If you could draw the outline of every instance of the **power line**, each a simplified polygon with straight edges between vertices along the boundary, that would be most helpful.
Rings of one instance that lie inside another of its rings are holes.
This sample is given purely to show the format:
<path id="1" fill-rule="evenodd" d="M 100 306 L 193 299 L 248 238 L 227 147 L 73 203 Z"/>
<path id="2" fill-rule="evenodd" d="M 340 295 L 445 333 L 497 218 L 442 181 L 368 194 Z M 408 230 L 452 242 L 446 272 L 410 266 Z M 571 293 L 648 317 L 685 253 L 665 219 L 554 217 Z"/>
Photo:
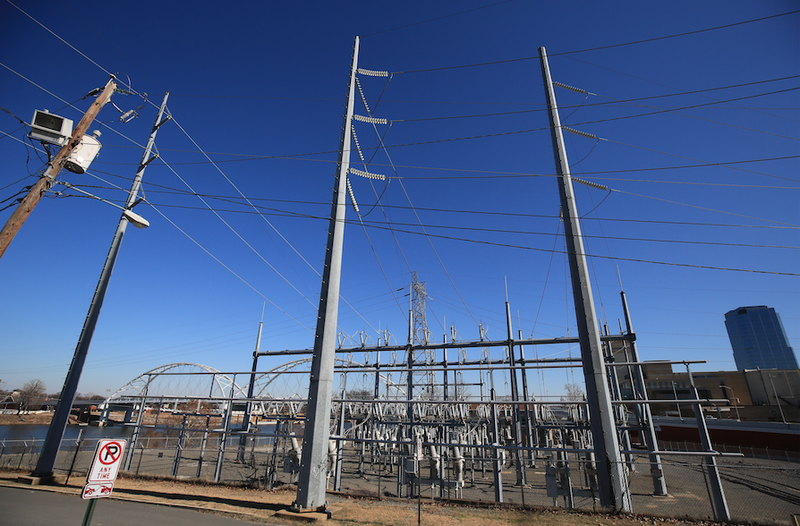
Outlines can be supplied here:
<path id="1" fill-rule="evenodd" d="M 787 12 L 728 24 L 685 32 L 669 35 L 616 44 L 602 46 L 558 53 L 548 53 L 549 56 L 553 56 L 566 55 L 614 48 L 640 44 L 692 35 L 707 32 L 758 22 L 790 15 L 800 13 L 800 9 Z"/>
<path id="2" fill-rule="evenodd" d="M 736 247 L 757 248 L 788 249 L 800 249 L 800 246 L 770 245 L 739 243 L 734 243 L 711 241 L 698 241 L 667 239 L 643 238 L 623 237 L 602 235 L 600 236 L 583 233 L 583 238 L 595 238 L 626 241 L 666 243 L 675 244 L 726 246 Z M 553 233 L 481 227 L 425 224 L 427 228 L 443 229 L 448 230 L 461 230 L 465 231 L 521 235 L 554 236 L 559 235 Z M 392 222 L 393 226 L 403 226 L 407 227 L 416 226 L 414 223 Z M 382 223 L 374 222 L 367 222 L 371 226 L 379 227 Z M 800 229 L 800 226 L 794 228 Z"/>
<path id="3" fill-rule="evenodd" d="M 484 170 L 444 167 L 435 167 L 415 165 L 390 165 L 372 162 L 372 166 L 382 167 L 393 166 L 400 168 L 434 171 L 482 174 L 474 176 L 432 176 L 416 177 L 396 174 L 394 178 L 408 180 L 473 179 L 521 178 L 536 177 L 557 177 L 554 173 L 511 172 L 496 170 Z M 585 171 L 581 173 L 586 176 L 592 175 L 633 173 L 655 171 L 670 171 L 697 168 L 734 165 L 797 159 L 800 155 L 790 155 L 777 157 L 715 162 L 705 162 L 701 161 L 697 164 L 605 170 Z M 244 159 L 220 160 L 212 161 L 218 164 L 229 162 L 254 161 L 272 159 L 286 159 L 316 162 L 335 163 L 335 160 L 303 159 L 298 157 L 305 155 L 317 155 L 315 154 L 297 154 L 291 157 L 279 156 L 254 156 L 250 154 L 239 154 L 219 152 L 208 152 L 215 155 L 236 155 L 249 156 Z M 613 178 L 598 178 L 594 177 L 591 179 L 674 184 L 724 186 L 752 186 L 721 183 L 714 183 L 648 180 L 636 180 Z M 198 162 L 170 163 L 174 166 L 202 164 L 209 164 L 209 161 Z M 753 185 L 754 188 L 764 188 L 787 189 L 786 187 L 776 187 Z M 763 172 L 748 171 L 753 174 L 771 176 Z M 109 163 L 100 161 L 96 164 L 130 164 L 128 163 Z M 160 151 L 182 151 L 186 150 L 163 149 Z M 655 150 L 649 150 L 658 153 L 666 153 Z M 302 203 L 306 201 L 286 201 Z M 93 170 L 98 173 L 108 173 L 98 171 Z M 796 182 L 794 179 L 785 179 Z M 110 174 L 118 177 L 122 176 Z"/>
<path id="4" fill-rule="evenodd" d="M 307 327 L 267 297 L 213 254 L 190 235 L 164 214 L 153 204 L 145 200 L 154 210 L 203 251 L 239 280 L 270 304 L 310 333 L 314 334 L 313 330 Z"/>
<path id="5" fill-rule="evenodd" d="M 800 9 L 788 12 L 713 27 L 700 29 L 691 31 L 621 43 L 569 51 L 553 53 L 548 53 L 549 57 L 567 55 L 634 45 L 675 38 L 733 27 L 746 24 L 758 22 L 795 14 L 800 12 Z M 537 55 L 501 60 L 433 68 L 393 72 L 392 74 L 414 73 L 431 72 L 466 68 L 510 63 L 531 60 L 538 60 L 540 56 Z"/>
<path id="6" fill-rule="evenodd" d="M 306 296 L 255 249 L 242 235 L 220 216 L 218 212 L 205 201 L 200 194 L 196 193 L 192 187 L 170 166 L 165 163 L 167 166 L 191 192 L 195 196 L 199 198 L 206 206 L 211 211 L 252 251 L 295 291 L 313 307 L 316 307 L 312 301 Z M 266 219 L 249 200 L 216 164 L 179 123 L 175 121 L 176 124 L 187 137 L 208 160 L 231 186 L 240 194 L 241 198 L 245 199 L 257 215 L 261 216 L 273 229 L 319 277 L 319 274 L 310 264 L 278 230 L 275 226 Z M 367 320 L 351 305 L 347 301 L 343 299 L 364 322 L 371 326 Z M 276 305 L 251 286 L 252 288 L 273 305 L 277 307 Z M 246 284 L 250 286 L 246 281 L 242 280 Z M 280 309 L 283 312 L 288 315 L 284 310 Z M 212 255 L 218 261 L 222 264 L 217 258 Z M 226 269 L 230 269 L 223 264 Z M 210 252 L 206 251 L 210 256 Z M 237 278 L 239 276 L 234 273 Z M 204 250 L 204 248 L 198 244 Z"/>
<path id="7" fill-rule="evenodd" d="M 431 240 L 428 239 L 430 246 L 440 265 L 462 303 L 477 326 L 478 323 L 467 306 L 456 285 L 449 273 Z M 405 197 L 409 204 L 412 211 L 413 211 L 418 223 L 423 230 L 425 229 L 416 211 L 408 193 L 403 183 L 402 179 L 397 179 Z M 373 121 L 372 125 L 379 142 L 379 146 L 386 156 L 390 164 L 392 163 L 391 157 L 385 146 L 383 138 L 378 132 L 377 127 Z M 363 92 L 361 92 L 363 102 L 365 107 L 368 105 L 364 99 Z M 396 168 L 392 166 L 393 173 L 397 174 Z M 380 203 L 380 196 L 377 201 Z"/>
<path id="8" fill-rule="evenodd" d="M 165 162 L 165 164 L 182 183 L 206 205 L 208 209 L 214 213 L 217 218 L 233 232 L 241 241 L 265 263 L 285 282 L 313 307 L 314 305 L 312 301 L 307 297 L 284 276 L 270 263 L 247 241 L 244 238 L 233 226 L 222 218 L 216 210 L 212 207 L 198 194 L 194 190 L 171 166 Z M 182 127 L 176 120 L 176 124 L 198 148 L 202 152 L 200 148 Z M 271 304 L 276 305 L 265 297 Z M 218 258 L 211 255 L 216 259 Z"/>
<path id="9" fill-rule="evenodd" d="M 567 109 L 582 107 L 586 108 L 591 107 L 598 107 L 605 106 L 617 103 L 630 103 L 639 101 L 698 94 L 721 90 L 738 88 L 793 79 L 800 77 L 800 74 L 783 77 L 724 86 L 685 91 L 674 93 L 654 95 L 625 99 L 618 99 L 593 93 L 592 95 L 605 98 L 612 99 L 612 102 L 602 102 L 587 104 L 559 106 L 563 109 Z M 540 112 L 546 111 L 546 107 L 543 108 L 476 114 L 449 116 L 429 117 L 409 119 L 390 119 L 392 123 L 447 120 L 467 118 L 476 118 L 498 116 L 515 115 Z M 697 106 L 686 106 L 688 107 L 667 108 L 662 111 L 676 111 L 684 109 L 696 107 Z M 732 99 L 719 102 L 729 102 L 741 99 Z"/>
<path id="10" fill-rule="evenodd" d="M 390 229 L 400 226 L 408 227 L 417 226 L 425 228 L 521 235 L 553 236 L 553 233 L 522 230 L 515 230 L 496 228 L 444 225 L 425 223 L 408 223 L 395 221 L 384 223 L 376 221 L 346 220 L 346 224 L 361 225 L 366 228 Z M 788 249 L 800 249 L 798 246 L 784 245 L 770 245 L 708 241 L 697 241 L 670 239 L 644 238 L 611 236 L 599 236 L 584 234 L 585 238 L 601 238 L 624 241 L 649 242 L 694 245 L 708 245 L 753 248 Z M 684 222 L 680 223 L 674 222 L 649 221 L 601 218 L 587 218 L 583 221 L 613 222 L 618 221 L 642 223 L 651 223 L 698 227 L 714 227 L 788 229 L 800 229 L 800 226 L 788 225 L 782 226 L 735 225 L 694 223 Z M 174 205 L 158 204 L 157 206 L 168 208 L 177 208 L 199 210 L 209 210 L 205 208 Z M 237 213 L 252 214 L 257 212 L 215 209 L 218 213 Z M 304 215 L 304 219 L 327 220 L 325 216 Z M 541 216 L 534 216 L 549 219 L 557 219 L 558 216 Z M 671 203 L 686 206 L 694 206 L 672 201 L 666 201 Z M 635 194 L 630 194 L 639 197 L 648 197 Z M 727 213 L 717 210 L 709 210 L 721 213 Z M 737 214 L 732 214 L 743 217 L 750 217 Z M 402 231 L 404 233 L 408 233 L 407 229 Z M 474 213 L 467 210 L 465 213 Z M 513 214 L 499 214 L 503 215 L 515 215 Z"/>
<path id="11" fill-rule="evenodd" d="M 85 54 L 39 21 L 16 5 L 10 0 L 5 0 L 19 11 L 45 30 L 86 59 L 98 68 L 110 76 L 115 78 L 115 75 Z M 137 95 L 140 95 L 131 88 L 130 83 L 126 84 L 119 79 L 117 79 L 119 84 L 126 86 L 127 89 Z"/>
<path id="12" fill-rule="evenodd" d="M 646 263 L 671 266 L 711 270 L 720 270 L 751 273 L 766 274 L 789 276 L 800 276 L 800 273 L 796 273 L 735 268 L 704 265 L 699 265 L 683 263 L 678 263 L 613 256 L 605 256 L 586 253 L 586 257 L 619 261 Z M 422 233 L 414 231 L 399 231 L 407 234 L 428 236 L 457 241 L 478 244 L 543 252 L 551 252 L 551 250 L 540 248 L 488 241 L 478 240 L 426 233 Z M 566 251 L 557 251 L 557 252 L 566 254 Z M 375 228 L 389 228 L 385 227 L 375 226 Z"/>
<path id="13" fill-rule="evenodd" d="M 666 113 L 676 113 L 683 110 L 700 108 L 720 104 L 759 97 L 768 96 L 800 90 L 800 87 L 793 87 L 780 90 L 728 99 L 699 104 L 691 105 L 668 109 L 660 109 L 652 112 L 601 119 L 597 120 L 580 122 L 571 124 L 570 126 L 602 123 L 641 117 L 649 116 Z M 800 140 L 800 138 L 784 136 L 779 137 L 795 140 Z"/>
<path id="14" fill-rule="evenodd" d="M 608 222 L 626 222 L 646 224 L 655 224 L 685 226 L 721 227 L 776 229 L 798 228 L 794 226 L 757 225 L 693 222 L 614 218 L 597 218 L 596 220 Z M 415 210 L 442 213 L 483 215 L 505 217 L 556 219 L 558 215 L 520 213 L 516 212 L 501 212 L 478 210 L 436 208 L 415 206 Z M 327 217 L 279 209 L 257 206 L 262 210 L 271 210 L 277 215 L 315 219 L 325 219 Z M 231 197 L 208 194 L 198 194 L 176 191 L 179 195 L 196 196 L 238 204 L 235 197 Z M 284 200 L 268 198 L 250 198 L 251 201 L 281 202 L 295 204 L 329 205 L 329 203 L 321 202 Z M 171 204 L 160 204 L 159 206 L 178 208 L 202 210 L 208 210 L 208 208 L 195 207 Z M 404 210 L 411 210 L 412 206 L 396 205 L 390 205 L 381 203 L 380 206 L 390 209 Z M 216 210 L 228 213 L 256 213 L 242 210 L 220 210 Z M 151 190 L 150 193 L 159 193 L 170 194 L 174 192 Z M 789 187 L 765 187 L 772 189 L 798 189 Z M 583 221 L 592 221 L 596 218 L 585 217 Z M 648 197 L 643 195 L 633 194 L 642 197 Z"/>

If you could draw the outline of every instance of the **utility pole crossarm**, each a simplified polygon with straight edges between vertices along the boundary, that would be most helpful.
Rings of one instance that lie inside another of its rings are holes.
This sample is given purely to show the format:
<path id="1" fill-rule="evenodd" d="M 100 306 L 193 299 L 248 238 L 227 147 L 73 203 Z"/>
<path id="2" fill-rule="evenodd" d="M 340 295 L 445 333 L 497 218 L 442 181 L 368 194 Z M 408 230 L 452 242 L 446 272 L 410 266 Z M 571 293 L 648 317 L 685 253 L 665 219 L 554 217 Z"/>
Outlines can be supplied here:
<path id="1" fill-rule="evenodd" d="M 68 158 L 79 144 L 84 135 L 102 108 L 110 99 L 117 86 L 116 80 L 112 77 L 100 94 L 95 100 L 74 129 L 71 138 L 61 149 L 52 161 L 44 175 L 33 185 L 28 193 L 22 200 L 17 208 L 12 214 L 3 228 L 0 232 L 0 258 L 2 256 L 18 232 L 46 191 L 52 187 L 59 172 Z"/>

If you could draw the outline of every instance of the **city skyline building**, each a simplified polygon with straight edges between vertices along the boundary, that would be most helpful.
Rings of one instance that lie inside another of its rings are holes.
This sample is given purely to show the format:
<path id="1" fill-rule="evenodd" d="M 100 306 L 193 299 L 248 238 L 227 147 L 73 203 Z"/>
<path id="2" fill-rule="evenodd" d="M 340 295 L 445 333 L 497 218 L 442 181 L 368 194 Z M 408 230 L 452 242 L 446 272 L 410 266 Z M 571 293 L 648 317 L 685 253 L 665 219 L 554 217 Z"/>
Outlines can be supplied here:
<path id="1" fill-rule="evenodd" d="M 779 315 L 773 308 L 762 305 L 741 307 L 728 311 L 725 315 L 725 323 L 734 356 L 737 370 L 741 371 L 749 369 L 798 369 L 798 364 L 793 350 L 789 343 Z"/>

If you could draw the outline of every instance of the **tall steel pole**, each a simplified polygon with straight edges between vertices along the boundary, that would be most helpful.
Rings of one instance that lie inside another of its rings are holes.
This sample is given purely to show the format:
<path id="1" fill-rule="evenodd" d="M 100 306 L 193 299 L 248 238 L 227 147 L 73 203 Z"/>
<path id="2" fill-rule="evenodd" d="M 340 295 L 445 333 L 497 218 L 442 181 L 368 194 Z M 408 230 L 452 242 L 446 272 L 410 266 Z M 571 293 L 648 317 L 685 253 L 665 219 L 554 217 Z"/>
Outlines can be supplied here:
<path id="1" fill-rule="evenodd" d="M 707 480 L 709 485 L 709 492 L 711 493 L 715 519 L 720 521 L 729 522 L 731 520 L 726 498 L 715 456 L 709 455 L 702 458 L 708 474 Z M 701 441 L 704 451 L 711 453 L 715 453 L 710 437 L 701 404 L 696 402 L 693 406 L 695 416 Z M 685 366 L 690 385 L 693 400 L 699 400 L 699 393 L 694 382 L 688 363 Z"/>
<path id="2" fill-rule="evenodd" d="M 631 361 L 636 362 L 630 378 L 633 394 L 636 399 L 646 401 L 642 404 L 635 407 L 641 428 L 642 437 L 646 446 L 652 452 L 649 456 L 652 480 L 655 495 L 664 496 L 668 494 L 660 456 L 658 452 L 658 443 L 650 407 L 646 390 L 643 371 L 640 363 L 638 351 L 635 340 L 630 340 Z M 625 292 L 620 290 L 627 335 L 634 335 Z"/>
<path id="3" fill-rule="evenodd" d="M 240 436 L 236 462 L 244 462 L 247 436 L 250 428 L 250 420 L 252 401 L 254 393 L 254 387 L 255 377 L 260 349 L 263 325 L 263 321 L 260 321 L 258 329 L 256 346 L 253 355 L 253 361 L 247 395 L 247 401 L 244 416 L 242 422 L 241 431 L 244 433 Z"/>
<path id="4" fill-rule="evenodd" d="M 135 203 L 146 166 L 154 159 L 151 155 L 157 131 L 168 119 L 162 119 L 169 93 L 164 97 L 131 188 L 123 214 L 120 219 L 83 327 L 55 412 L 47 432 L 43 448 L 32 477 L 52 478 L 53 470 L 61 441 L 63 437 L 72 405 L 74 401 L 82 371 L 102 306 L 108 285 L 125 232 L 129 221 L 125 214 Z"/>
<path id="5" fill-rule="evenodd" d="M 316 509 L 324 506 L 327 481 L 329 426 L 331 413 L 335 350 L 346 203 L 346 183 L 350 160 L 351 127 L 355 98 L 356 71 L 358 61 L 359 37 L 355 37 L 346 110 L 344 118 L 340 147 L 338 169 L 333 196 L 332 206 L 314 346 L 302 449 L 302 457 L 298 481 L 297 498 L 293 505 L 295 509 Z"/>
<path id="6" fill-rule="evenodd" d="M 513 452 L 516 470 L 517 482 L 518 486 L 523 487 L 528 484 L 525 470 L 524 453 L 522 449 L 518 449 L 523 445 L 522 432 L 522 420 L 520 412 L 520 401 L 517 376 L 515 355 L 512 322 L 510 305 L 507 300 L 505 303 L 506 313 L 508 344 L 508 356 L 510 369 L 509 371 L 511 383 L 511 394 L 513 402 L 512 411 L 514 422 L 514 444 L 517 448 Z M 522 494 L 524 499 L 524 491 Z"/>
<path id="7" fill-rule="evenodd" d="M 601 505 L 620 511 L 631 511 L 631 502 L 622 459 L 620 454 L 613 411 L 607 381 L 598 322 L 595 310 L 579 220 L 558 111 L 545 48 L 541 47 L 539 51 L 546 95 L 561 204 L 561 213 L 564 220 L 565 233 L 584 374 L 587 390 L 591 429 L 597 462 L 597 473 Z"/>
<path id="8" fill-rule="evenodd" d="M 0 258 L 2 256 L 18 232 L 46 191 L 53 186 L 56 177 L 67 160 L 74 150 L 80 143 L 87 130 L 101 109 L 109 100 L 117 86 L 114 77 L 112 77 L 73 130 L 70 140 L 61 148 L 43 176 L 32 186 L 28 193 L 22 200 L 17 208 L 12 214 L 0 232 Z"/>

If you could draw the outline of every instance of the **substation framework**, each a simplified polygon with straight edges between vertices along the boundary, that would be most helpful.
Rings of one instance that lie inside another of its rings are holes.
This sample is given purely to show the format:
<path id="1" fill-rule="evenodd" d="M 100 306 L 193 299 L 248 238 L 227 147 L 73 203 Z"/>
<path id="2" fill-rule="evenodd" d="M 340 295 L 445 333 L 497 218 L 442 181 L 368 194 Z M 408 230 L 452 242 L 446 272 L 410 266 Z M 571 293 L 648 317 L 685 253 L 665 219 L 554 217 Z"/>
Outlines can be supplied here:
<path id="1" fill-rule="evenodd" d="M 462 497 L 464 488 L 474 486 L 476 471 L 493 476 L 494 502 L 505 502 L 503 475 L 513 469 L 514 479 L 504 484 L 525 489 L 530 468 L 544 468 L 548 498 L 574 508 L 576 487 L 588 488 L 601 508 L 597 454 L 586 400 L 548 400 L 534 394 L 530 375 L 538 371 L 581 367 L 581 358 L 528 358 L 525 350 L 542 346 L 578 344 L 578 338 L 528 339 L 511 335 L 510 308 L 505 304 L 510 336 L 504 340 L 455 341 L 456 330 L 439 343 L 414 338 L 414 309 L 410 313 L 408 340 L 405 345 L 391 344 L 389 332 L 372 347 L 363 336 L 358 347 L 344 347 L 345 338 L 340 337 L 334 369 L 337 381 L 330 420 L 327 470 L 328 490 L 341 491 L 345 458 L 355 463 L 358 476 L 377 463 L 396 477 L 397 497 L 418 497 L 425 487 L 433 495 Z M 131 470 L 140 435 L 149 428 L 169 429 L 181 439 L 202 434 L 198 478 L 206 449 L 216 447 L 214 480 L 219 483 L 225 459 L 245 462 L 247 440 L 257 435 L 271 439 L 271 451 L 262 480 L 265 487 L 272 488 L 280 471 L 290 473 L 293 481 L 300 468 L 307 407 L 307 387 L 312 350 L 261 351 L 256 349 L 252 371 L 227 373 L 192 364 L 172 364 L 145 373 L 110 397 L 104 405 L 104 414 L 124 410 L 133 430 L 124 469 Z M 622 472 L 627 477 L 635 468 L 635 458 L 647 457 L 654 495 L 668 494 L 660 457 L 688 453 L 659 451 L 633 332 L 609 335 L 607 328 L 602 340 Z M 700 405 L 727 401 L 698 399 L 696 389 L 693 400 L 657 401 L 694 406 L 703 445 L 708 479 L 719 478 L 712 450 Z M 190 393 L 157 387 L 157 379 L 190 377 L 203 387 L 186 388 Z M 261 357 L 285 357 L 293 359 L 264 373 L 256 370 Z M 712 497 L 724 503 L 724 493 L 711 481 Z M 623 399 L 621 382 L 630 383 L 629 398 Z M 173 419 L 158 424 L 158 414 L 171 414 Z M 155 414 L 155 424 L 143 422 L 144 415 Z M 275 426 L 266 435 L 260 428 L 264 423 Z M 176 452 L 173 475 L 177 474 L 180 452 Z M 192 371 L 179 370 L 180 366 L 192 366 Z M 647 362 L 691 364 L 703 362 Z M 622 297 L 628 323 L 624 292 Z"/>
<path id="2" fill-rule="evenodd" d="M 314 350 L 263 352 L 257 346 L 252 371 L 241 373 L 198 372 L 212 377 L 208 396 L 196 396 L 196 411 L 191 416 L 184 401 L 182 434 L 188 418 L 206 417 L 205 434 L 219 434 L 215 480 L 219 480 L 228 443 L 239 434 L 238 459 L 242 458 L 252 419 L 264 417 L 275 421 L 275 446 L 266 478 L 269 486 L 275 478 L 278 441 L 292 442 L 283 464 L 299 475 L 296 509 L 314 509 L 324 502 L 325 487 L 340 490 L 346 443 L 355 445 L 361 473 L 365 455 L 385 459 L 397 477 L 397 496 L 418 496 L 423 482 L 442 491 L 452 484 L 458 496 L 465 485 L 467 458 L 472 471 L 477 457 L 483 470 L 488 463 L 493 475 L 494 501 L 503 502 L 503 468 L 508 458 L 513 465 L 516 487 L 525 488 L 527 467 L 546 463 L 547 495 L 573 505 L 573 479 L 570 464 L 580 466 L 586 483 L 602 508 L 633 512 L 628 477 L 633 455 L 647 455 L 655 496 L 668 494 L 660 456 L 671 452 L 659 451 L 624 293 L 622 299 L 626 328 L 623 334 L 601 336 L 593 303 L 580 226 L 552 81 L 544 47 L 540 52 L 579 336 L 575 338 L 525 339 L 513 335 L 510 308 L 506 301 L 507 339 L 487 341 L 482 330 L 480 341 L 456 341 L 454 333 L 440 343 L 431 342 L 424 317 L 425 286 L 413 279 L 412 292 L 415 301 L 410 312 L 406 345 L 390 345 L 388 336 L 375 346 L 343 347 L 343 338 L 336 338 L 346 190 L 355 205 L 347 174 L 378 176 L 349 168 L 353 119 L 375 124 L 386 120 L 353 116 L 357 75 L 388 76 L 358 68 L 359 37 L 355 39 L 334 196 Z M 529 389 L 528 374 L 534 370 L 581 367 L 587 392 L 586 401 L 553 402 L 537 398 Z M 716 464 L 701 406 L 714 400 L 700 400 L 689 375 L 694 399 L 673 402 L 694 406 L 715 519 L 730 520 Z M 579 344 L 581 358 L 526 359 L 525 348 L 558 344 Z M 148 392 L 152 375 L 138 398 L 138 416 L 126 465 L 129 469 L 148 400 L 163 408 L 164 393 Z M 272 385 L 277 376 L 301 374 L 308 389 L 280 393 L 257 385 Z M 258 357 L 307 356 L 268 373 L 257 373 Z M 355 375 L 372 387 L 353 398 L 346 382 Z M 623 399 L 619 379 L 624 376 L 632 386 L 630 399 Z M 501 375 L 510 387 L 498 396 L 494 380 Z M 240 375 L 250 375 L 246 387 L 238 387 L 235 380 Z M 423 477 L 422 462 L 429 464 L 429 476 Z M 357 352 L 365 355 L 361 364 L 352 359 Z M 503 354 L 498 360 L 491 351 L 500 348 Z M 340 398 L 332 387 L 338 379 Z M 223 388 L 218 379 L 230 380 Z"/>

